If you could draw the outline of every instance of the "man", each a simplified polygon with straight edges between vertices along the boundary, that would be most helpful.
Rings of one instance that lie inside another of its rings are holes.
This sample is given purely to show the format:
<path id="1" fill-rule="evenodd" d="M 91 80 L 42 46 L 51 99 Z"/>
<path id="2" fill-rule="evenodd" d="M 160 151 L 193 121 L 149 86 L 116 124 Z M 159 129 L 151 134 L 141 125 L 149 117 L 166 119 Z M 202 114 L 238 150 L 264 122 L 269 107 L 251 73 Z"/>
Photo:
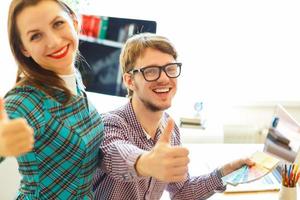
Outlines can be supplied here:
<path id="1" fill-rule="evenodd" d="M 244 164 L 252 165 L 251 160 L 239 160 L 228 164 L 204 176 L 190 177 L 188 173 L 188 150 L 181 146 L 179 129 L 165 112 L 170 106 L 177 89 L 177 79 L 181 71 L 181 63 L 177 62 L 177 52 L 168 39 L 154 34 L 145 33 L 134 36 L 127 41 L 122 50 L 120 57 L 120 65 L 122 66 L 124 83 L 128 89 L 130 100 L 126 105 L 103 116 L 105 127 L 103 143 L 100 147 L 104 154 L 103 165 L 97 172 L 93 184 L 96 199 L 129 199 L 147 199 L 151 200 L 160 199 L 165 188 L 169 191 L 171 199 L 202 199 L 207 198 L 217 191 L 223 192 L 226 188 L 222 182 L 221 177 L 239 168 Z"/>
<path id="2" fill-rule="evenodd" d="M 9 120 L 5 111 L 4 106 L 4 102 L 2 98 L 0 98 L 0 162 L 5 159 L 4 158 L 4 157 L 11 156 L 18 156 L 27 152 L 31 150 L 33 147 L 34 140 L 33 135 L 33 129 L 27 124 L 26 120 L 22 119 Z"/>

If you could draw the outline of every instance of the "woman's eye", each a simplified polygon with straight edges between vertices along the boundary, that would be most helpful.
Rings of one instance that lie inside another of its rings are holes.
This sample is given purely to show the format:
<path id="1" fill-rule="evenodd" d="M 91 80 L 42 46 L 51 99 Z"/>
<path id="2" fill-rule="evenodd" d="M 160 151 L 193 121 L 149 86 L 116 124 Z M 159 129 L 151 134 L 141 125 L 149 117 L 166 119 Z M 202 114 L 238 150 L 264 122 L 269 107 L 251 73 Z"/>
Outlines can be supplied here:
<path id="1" fill-rule="evenodd" d="M 37 33 L 35 34 L 30 37 L 30 41 L 39 40 L 37 39 L 41 38 L 41 34 L 39 33 Z"/>
<path id="2" fill-rule="evenodd" d="M 64 21 L 58 21 L 54 23 L 54 27 L 57 28 L 64 24 Z"/>

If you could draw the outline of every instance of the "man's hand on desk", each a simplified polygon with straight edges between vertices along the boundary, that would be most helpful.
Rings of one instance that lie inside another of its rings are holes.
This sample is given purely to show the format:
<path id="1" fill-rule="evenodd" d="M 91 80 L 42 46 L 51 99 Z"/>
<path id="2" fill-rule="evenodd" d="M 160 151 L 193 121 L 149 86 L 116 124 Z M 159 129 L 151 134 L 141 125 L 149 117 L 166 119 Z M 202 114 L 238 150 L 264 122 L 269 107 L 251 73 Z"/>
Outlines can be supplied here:
<path id="1" fill-rule="evenodd" d="M 155 178 L 161 181 L 168 182 L 176 182 L 185 180 L 187 178 L 189 158 L 188 157 L 189 152 L 187 148 L 177 146 L 173 148 L 170 144 L 172 133 L 174 126 L 174 120 L 169 119 L 166 127 L 164 131 L 156 144 L 152 150 L 141 155 L 136 162 L 136 169 L 138 174 L 142 176 L 150 176 Z"/>
<path id="2" fill-rule="evenodd" d="M 251 166 L 255 164 L 256 163 L 251 160 L 252 159 L 247 158 L 245 159 L 239 159 L 227 164 L 226 164 L 220 169 L 223 176 L 225 176 L 236 170 L 240 168 L 244 165 L 247 164 L 245 165 Z"/>

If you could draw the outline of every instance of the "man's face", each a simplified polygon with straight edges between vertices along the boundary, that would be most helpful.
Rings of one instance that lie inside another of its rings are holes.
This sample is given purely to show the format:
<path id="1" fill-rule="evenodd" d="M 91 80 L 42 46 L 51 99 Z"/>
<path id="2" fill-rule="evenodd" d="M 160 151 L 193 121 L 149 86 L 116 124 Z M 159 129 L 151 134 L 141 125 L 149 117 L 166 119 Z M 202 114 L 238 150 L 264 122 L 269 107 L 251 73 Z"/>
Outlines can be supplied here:
<path id="1" fill-rule="evenodd" d="M 151 82 L 146 81 L 143 76 L 142 72 L 135 73 L 131 76 L 130 87 L 133 91 L 132 100 L 138 104 L 145 107 L 150 110 L 154 112 L 158 111 L 162 111 L 168 109 L 171 105 L 172 100 L 177 90 L 177 78 L 169 78 L 163 70 L 158 80 Z M 167 64 L 176 62 L 173 57 L 173 56 L 151 48 L 145 49 L 145 51 L 143 56 L 139 58 L 136 62 L 135 69 L 143 68 L 147 66 L 162 66 Z"/>

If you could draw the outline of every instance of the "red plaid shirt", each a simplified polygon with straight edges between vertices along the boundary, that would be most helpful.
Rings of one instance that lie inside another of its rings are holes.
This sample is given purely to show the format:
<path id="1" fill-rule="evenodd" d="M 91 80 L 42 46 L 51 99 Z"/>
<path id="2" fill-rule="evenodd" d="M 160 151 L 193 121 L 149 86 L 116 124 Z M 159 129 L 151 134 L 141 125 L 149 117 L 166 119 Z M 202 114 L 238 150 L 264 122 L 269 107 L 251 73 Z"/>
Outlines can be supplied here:
<path id="1" fill-rule="evenodd" d="M 215 170 L 210 174 L 194 177 L 189 177 L 185 182 L 169 183 L 163 182 L 151 177 L 139 177 L 135 170 L 134 165 L 139 155 L 146 151 L 150 151 L 155 145 L 167 121 L 168 115 L 164 113 L 160 130 L 159 128 L 154 139 L 147 137 L 141 125 L 137 120 L 130 102 L 124 106 L 114 111 L 103 115 L 104 129 L 104 140 L 100 147 L 104 154 L 104 159 L 93 180 L 93 186 L 95 193 L 95 199 L 129 200 L 146 199 L 153 200 L 160 199 L 165 189 L 169 191 L 171 199 L 206 199 L 218 191 L 222 192 L 226 189 L 221 180 L 221 176 L 219 170 Z M 181 145 L 179 129 L 175 126 L 172 137 L 171 146 Z"/>

